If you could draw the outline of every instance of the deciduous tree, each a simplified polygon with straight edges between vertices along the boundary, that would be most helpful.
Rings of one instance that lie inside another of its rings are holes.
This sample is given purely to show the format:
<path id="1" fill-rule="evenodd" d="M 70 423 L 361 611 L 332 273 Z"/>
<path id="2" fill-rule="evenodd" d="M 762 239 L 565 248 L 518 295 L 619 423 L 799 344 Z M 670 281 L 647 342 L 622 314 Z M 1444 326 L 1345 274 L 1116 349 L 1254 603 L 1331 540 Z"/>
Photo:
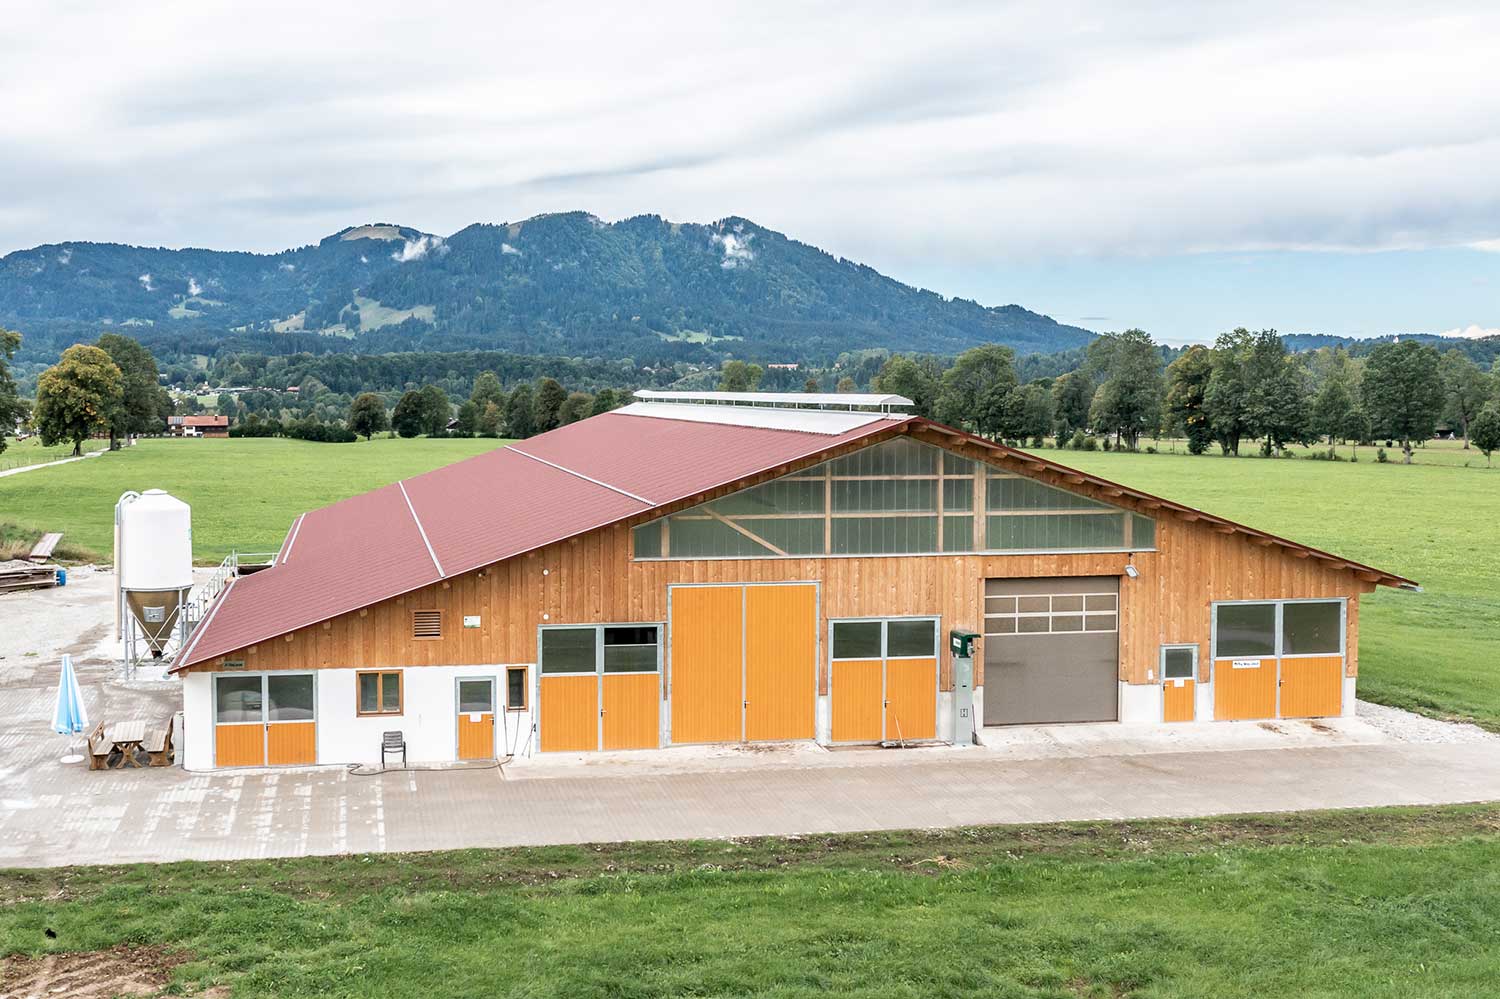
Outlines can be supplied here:
<path id="1" fill-rule="evenodd" d="M 1443 388 L 1440 373 L 1440 356 L 1435 348 L 1412 339 L 1396 343 L 1381 344 L 1372 351 L 1365 365 L 1362 384 L 1362 394 L 1364 405 L 1372 420 L 1377 434 L 1388 435 L 1401 440 L 1405 463 L 1411 463 L 1413 444 L 1431 438 L 1442 410 Z"/>
<path id="2" fill-rule="evenodd" d="M 1241 438 L 1248 433 L 1248 391 L 1245 368 L 1253 337 L 1247 329 L 1238 328 L 1231 332 L 1218 335 L 1213 348 L 1212 369 L 1203 400 L 1210 427 L 1224 454 L 1238 455 Z"/>
<path id="3" fill-rule="evenodd" d="M 1475 418 L 1471 427 L 1471 438 L 1474 444 L 1485 456 L 1488 464 L 1492 465 L 1492 453 L 1496 450 L 1500 450 L 1500 403 L 1491 403 L 1485 406 Z"/>
<path id="4" fill-rule="evenodd" d="M 21 334 L 0 327 L 0 453 L 7 447 L 7 437 L 19 421 L 25 417 L 26 409 L 19 397 L 16 384 L 10 371 L 10 362 L 21 343 Z"/>
<path id="5" fill-rule="evenodd" d="M 764 374 L 763 369 L 758 365 L 735 359 L 723 362 L 719 390 L 727 392 L 750 392 L 755 390 Z"/>
<path id="6" fill-rule="evenodd" d="M 95 344 L 107 354 L 121 372 L 121 400 L 108 416 L 112 450 L 118 447 L 118 439 L 136 434 L 155 432 L 165 428 L 158 420 L 157 392 L 159 385 L 159 370 L 153 355 L 135 339 L 116 333 L 104 333 Z M 232 406 L 225 415 L 233 416 Z"/>
<path id="7" fill-rule="evenodd" d="M 555 378 L 543 377 L 538 384 L 534 405 L 534 422 L 535 432 L 542 433 L 556 428 L 561 423 L 561 408 L 567 397 L 567 391 Z"/>
<path id="8" fill-rule="evenodd" d="M 1005 436 L 1012 428 L 1010 424 L 1012 397 L 1018 385 L 1013 352 L 1008 346 L 988 344 L 963 352 L 942 376 L 936 404 L 937 418 L 944 423 L 988 436 Z"/>
<path id="9" fill-rule="evenodd" d="M 898 395 L 913 400 L 912 412 L 919 416 L 932 417 L 939 388 L 940 374 L 935 359 L 929 356 L 910 357 L 903 355 L 894 355 L 886 361 L 872 382 L 872 389 L 879 393 Z"/>
<path id="10" fill-rule="evenodd" d="M 1106 333 L 1088 345 L 1089 365 L 1103 377 L 1090 408 L 1090 422 L 1095 428 L 1115 433 L 1118 439 L 1131 449 L 1135 449 L 1142 434 L 1153 430 L 1160 424 L 1162 391 L 1162 359 L 1157 346 L 1147 333 L 1137 328 L 1120 333 Z"/>
<path id="11" fill-rule="evenodd" d="M 528 438 L 536 433 L 534 405 L 534 392 L 529 384 L 523 382 L 512 391 L 506 405 L 506 424 L 507 432 L 510 437 L 521 439 Z"/>
<path id="12" fill-rule="evenodd" d="M 446 433 L 449 421 L 452 417 L 452 408 L 446 392 L 436 385 L 425 385 L 420 393 L 422 402 L 423 430 L 430 436 L 439 436 Z"/>
<path id="13" fill-rule="evenodd" d="M 1059 440 L 1070 437 L 1074 431 L 1087 428 L 1090 407 L 1095 389 L 1094 383 L 1086 371 L 1080 369 L 1060 375 L 1054 382 L 1052 390 L 1056 425 L 1054 431 Z"/>
<path id="14" fill-rule="evenodd" d="M 1443 353 L 1440 365 L 1440 374 L 1443 385 L 1446 417 L 1460 428 L 1466 450 L 1470 442 L 1470 425 L 1488 401 L 1493 387 L 1490 378 L 1466 355 L 1455 347 Z"/>
<path id="15" fill-rule="evenodd" d="M 403 438 L 412 438 L 422 434 L 426 425 L 426 416 L 424 403 L 421 393 L 416 390 L 409 390 L 402 395 L 392 411 L 390 419 L 392 428 Z"/>
<path id="16" fill-rule="evenodd" d="M 359 395 L 352 401 L 347 421 L 350 430 L 356 434 L 364 436 L 367 440 L 371 439 L 374 433 L 381 432 L 389 428 L 390 422 L 383 400 L 377 393 L 367 392 Z"/>
<path id="17" fill-rule="evenodd" d="M 1189 453 L 1195 455 L 1202 454 L 1214 438 L 1205 404 L 1205 398 L 1212 371 L 1213 356 L 1210 349 L 1202 345 L 1192 345 L 1181 354 L 1167 367 L 1166 376 L 1167 385 L 1166 408 L 1172 426 L 1186 437 Z"/>
<path id="18" fill-rule="evenodd" d="M 559 412 L 559 425 L 568 425 L 589 417 L 593 402 L 593 396 L 585 392 L 575 391 L 568 394 L 561 406 Z"/>
<path id="19" fill-rule="evenodd" d="M 82 442 L 95 434 L 107 431 L 110 426 L 110 418 L 122 404 L 123 394 L 121 372 L 104 350 L 94 346 L 74 345 L 65 350 L 57 364 L 43 372 L 38 381 L 36 404 L 33 417 L 44 445 L 50 446 L 67 440 L 74 444 L 73 455 L 80 455 Z"/>

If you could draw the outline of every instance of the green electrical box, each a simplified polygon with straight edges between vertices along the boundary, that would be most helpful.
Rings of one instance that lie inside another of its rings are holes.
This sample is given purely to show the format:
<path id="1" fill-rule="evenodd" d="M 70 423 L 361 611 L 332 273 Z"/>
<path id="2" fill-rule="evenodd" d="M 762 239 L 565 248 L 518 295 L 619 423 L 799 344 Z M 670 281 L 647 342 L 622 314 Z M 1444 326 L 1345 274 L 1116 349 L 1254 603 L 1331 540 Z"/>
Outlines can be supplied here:
<path id="1" fill-rule="evenodd" d="M 981 637 L 978 633 L 955 629 L 950 632 L 950 649 L 953 656 L 968 659 L 973 658 L 975 642 Z"/>

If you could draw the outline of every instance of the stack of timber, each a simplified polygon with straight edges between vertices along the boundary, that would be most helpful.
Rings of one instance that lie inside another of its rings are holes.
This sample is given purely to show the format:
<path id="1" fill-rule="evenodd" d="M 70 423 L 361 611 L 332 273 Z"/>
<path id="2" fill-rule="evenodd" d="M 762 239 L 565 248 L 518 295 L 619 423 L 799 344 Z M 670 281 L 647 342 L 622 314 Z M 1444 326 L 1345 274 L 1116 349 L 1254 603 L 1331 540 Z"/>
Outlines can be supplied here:
<path id="1" fill-rule="evenodd" d="M 57 566 L 38 565 L 24 560 L 0 562 L 0 593 L 21 590 L 57 586 Z"/>

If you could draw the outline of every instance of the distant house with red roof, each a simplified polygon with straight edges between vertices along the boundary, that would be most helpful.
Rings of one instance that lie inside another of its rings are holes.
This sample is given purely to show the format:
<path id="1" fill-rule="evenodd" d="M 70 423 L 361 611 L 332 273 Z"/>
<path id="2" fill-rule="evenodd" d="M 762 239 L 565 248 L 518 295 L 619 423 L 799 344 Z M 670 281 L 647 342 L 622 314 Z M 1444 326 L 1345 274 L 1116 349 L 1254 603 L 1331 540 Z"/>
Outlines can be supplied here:
<path id="1" fill-rule="evenodd" d="M 187 415 L 187 416 L 168 416 L 167 427 L 169 435 L 179 437 L 211 437 L 228 438 L 229 419 L 228 415 Z"/>

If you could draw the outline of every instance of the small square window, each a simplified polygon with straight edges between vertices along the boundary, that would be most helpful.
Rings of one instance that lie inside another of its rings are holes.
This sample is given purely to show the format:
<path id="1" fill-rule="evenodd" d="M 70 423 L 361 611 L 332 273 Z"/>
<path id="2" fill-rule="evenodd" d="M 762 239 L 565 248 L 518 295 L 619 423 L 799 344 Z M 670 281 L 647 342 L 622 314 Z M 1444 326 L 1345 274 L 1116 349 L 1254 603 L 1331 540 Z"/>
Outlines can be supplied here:
<path id="1" fill-rule="evenodd" d="M 1194 679 L 1196 664 L 1196 646 L 1167 646 L 1162 649 L 1161 674 L 1163 680 L 1186 679 Z"/>
<path id="2" fill-rule="evenodd" d="M 361 672 L 357 674 L 358 692 L 357 713 L 361 715 L 392 715 L 402 713 L 402 676 L 400 672 Z"/>

